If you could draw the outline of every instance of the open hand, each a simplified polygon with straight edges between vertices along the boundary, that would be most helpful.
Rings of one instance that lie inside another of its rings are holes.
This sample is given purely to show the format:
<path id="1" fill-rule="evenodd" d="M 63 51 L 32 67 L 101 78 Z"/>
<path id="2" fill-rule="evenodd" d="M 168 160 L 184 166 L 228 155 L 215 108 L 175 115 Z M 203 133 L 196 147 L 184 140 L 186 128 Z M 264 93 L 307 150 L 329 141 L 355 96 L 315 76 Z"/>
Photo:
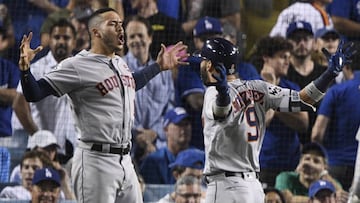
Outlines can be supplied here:
<path id="1" fill-rule="evenodd" d="M 176 68 L 179 66 L 184 65 L 188 65 L 189 63 L 184 61 L 189 55 L 188 53 L 184 54 L 182 54 L 182 52 L 187 50 L 187 46 L 182 43 L 184 42 L 179 42 L 172 47 L 168 49 L 167 50 L 164 44 L 161 44 L 161 49 L 157 57 L 156 63 L 157 62 L 160 66 L 161 70 L 167 70 Z"/>
<path id="2" fill-rule="evenodd" d="M 20 52 L 19 67 L 21 71 L 24 71 L 29 69 L 30 65 L 30 61 L 34 58 L 37 53 L 41 51 L 43 47 L 41 46 L 39 46 L 35 49 L 34 50 L 30 48 L 30 44 L 32 37 L 33 33 L 31 31 L 28 36 L 24 35 L 21 42 L 20 48 Z"/>
<path id="3" fill-rule="evenodd" d="M 323 47 L 322 51 L 328 60 L 328 70 L 337 75 L 341 72 L 344 65 L 351 63 L 351 57 L 357 52 L 354 47 L 354 43 L 353 42 L 349 42 L 345 44 L 343 40 L 341 40 L 338 47 L 336 52 L 332 55 L 324 48 Z"/>

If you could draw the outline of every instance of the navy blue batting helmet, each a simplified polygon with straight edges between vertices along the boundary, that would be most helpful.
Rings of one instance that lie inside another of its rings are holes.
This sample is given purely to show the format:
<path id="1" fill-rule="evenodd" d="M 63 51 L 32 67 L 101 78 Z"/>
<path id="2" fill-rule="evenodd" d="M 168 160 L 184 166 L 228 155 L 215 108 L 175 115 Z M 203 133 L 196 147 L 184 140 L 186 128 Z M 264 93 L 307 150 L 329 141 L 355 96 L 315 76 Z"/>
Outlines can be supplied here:
<path id="1" fill-rule="evenodd" d="M 227 74 L 234 74 L 236 70 L 236 65 L 238 57 L 239 52 L 237 48 L 229 41 L 223 38 L 211 38 L 206 41 L 200 53 L 201 57 L 205 58 L 211 61 L 214 65 L 221 64 L 226 68 L 227 72 Z"/>

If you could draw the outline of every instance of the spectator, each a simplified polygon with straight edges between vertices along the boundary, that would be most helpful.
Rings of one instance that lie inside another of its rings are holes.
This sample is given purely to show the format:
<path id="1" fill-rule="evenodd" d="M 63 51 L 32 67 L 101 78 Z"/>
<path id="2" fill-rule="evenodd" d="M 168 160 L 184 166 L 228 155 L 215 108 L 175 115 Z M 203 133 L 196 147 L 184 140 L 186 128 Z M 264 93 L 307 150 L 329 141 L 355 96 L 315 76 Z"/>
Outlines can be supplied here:
<path id="1" fill-rule="evenodd" d="M 310 23 L 303 21 L 298 21 L 290 24 L 286 32 L 286 38 L 293 44 L 293 49 L 291 53 L 290 64 L 289 69 L 287 75 L 287 79 L 297 84 L 302 88 L 321 75 L 326 69 L 326 67 L 316 63 L 312 60 L 311 56 L 314 50 L 314 35 L 313 30 Z M 308 112 L 309 117 L 309 121 L 307 131 L 304 133 L 300 133 L 300 140 L 302 144 L 310 143 L 311 133 L 311 126 L 313 126 L 316 117 L 316 113 L 315 111 Z M 318 103 L 313 106 L 317 107 Z"/>
<path id="2" fill-rule="evenodd" d="M 155 150 L 166 146 L 166 138 L 162 121 L 165 113 L 172 108 L 172 104 L 174 103 L 174 84 L 172 79 L 172 75 L 170 71 L 166 71 L 157 75 L 143 88 L 136 92 L 135 107 L 135 119 L 132 132 L 133 132 L 135 159 L 138 163 L 149 154 Z M 128 65 L 129 69 L 133 72 L 145 69 L 150 65 L 155 63 L 155 61 L 150 54 L 150 48 L 152 41 L 153 32 L 150 23 L 145 18 L 138 16 L 131 16 L 125 20 L 124 26 L 126 39 L 126 43 L 128 48 L 128 53 L 123 58 Z"/>
<path id="3" fill-rule="evenodd" d="M 53 162 L 57 160 L 57 150 L 60 146 L 57 143 L 56 136 L 55 138 L 54 134 L 49 131 L 45 130 L 39 130 L 30 137 L 28 141 L 27 150 L 35 150 L 40 151 L 47 155 L 49 159 Z M 21 184 L 22 180 L 20 168 L 20 165 L 18 165 L 12 170 L 10 178 L 10 182 L 13 182 Z"/>
<path id="4" fill-rule="evenodd" d="M 329 154 L 329 171 L 331 175 L 338 179 L 343 186 L 345 190 L 348 190 L 351 184 L 353 178 L 356 156 L 356 152 L 358 148 L 358 143 L 356 140 L 356 136 L 357 130 L 360 124 L 360 108 L 358 104 L 360 97 L 359 84 L 360 86 L 360 54 L 359 52 L 354 55 L 351 64 L 346 65 L 343 69 L 344 78 L 349 80 L 340 84 L 332 86 L 325 95 L 318 110 L 318 115 L 312 130 L 312 140 L 323 144 Z"/>
<path id="5" fill-rule="evenodd" d="M 241 22 L 240 9 L 240 1 L 236 0 L 227 1 L 209 0 L 204 0 L 200 3 L 202 3 L 201 10 L 199 9 L 200 13 L 201 13 L 200 17 L 210 16 L 218 19 L 223 23 L 228 22 L 233 25 L 236 29 L 238 31 L 240 31 Z M 198 19 L 194 19 L 196 20 L 188 20 L 182 24 L 182 26 L 185 31 L 185 32 L 189 34 L 193 30 L 197 23 Z"/>
<path id="6" fill-rule="evenodd" d="M 152 58 L 156 59 L 158 52 L 159 52 L 161 43 L 167 46 L 172 45 L 181 40 L 185 40 L 185 34 L 180 23 L 176 19 L 169 17 L 163 13 L 158 10 L 157 4 L 156 0 L 144 0 L 140 1 L 136 0 L 137 1 L 131 1 L 132 8 L 137 9 L 137 14 L 147 19 L 150 23 L 153 30 L 152 45 L 150 48 L 150 51 Z"/>
<path id="7" fill-rule="evenodd" d="M 175 203 L 182 203 L 189 202 L 200 203 L 201 201 L 201 186 L 200 182 L 196 177 L 190 176 L 185 176 L 177 180 L 177 181 L 175 185 L 175 193 L 174 197 Z"/>
<path id="8" fill-rule="evenodd" d="M 12 135 L 11 116 L 12 118 L 12 105 L 15 99 L 16 95 L 16 87 L 19 82 L 19 72 L 17 66 L 11 62 L 1 57 L 0 58 L 0 114 L 0 137 L 7 137 Z M 3 27 L 0 26 L 0 44 L 4 43 L 4 39 L 6 31 Z"/>
<path id="9" fill-rule="evenodd" d="M 315 32 L 315 50 L 313 54 L 312 55 L 314 62 L 323 66 L 327 66 L 328 62 L 325 55 L 322 51 L 322 47 L 328 50 L 330 54 L 334 54 L 340 42 L 341 38 L 340 34 L 334 29 L 325 27 L 320 29 Z M 335 79 L 336 84 L 338 84 L 345 81 L 344 75 L 342 71 Z"/>
<path id="10" fill-rule="evenodd" d="M 34 177 L 32 181 L 32 187 L 31 196 L 32 198 L 31 203 L 40 203 L 42 202 L 57 203 L 60 198 L 60 188 L 61 184 L 60 175 L 57 171 L 51 168 L 42 168 L 44 169 L 39 169 L 35 171 Z"/>
<path id="11" fill-rule="evenodd" d="M 265 189 L 264 188 L 265 198 L 265 202 L 263 203 L 286 203 L 285 199 L 283 195 L 279 190 L 275 188 L 270 187 Z"/>
<path id="12" fill-rule="evenodd" d="M 177 181 L 183 177 L 188 176 L 192 176 L 198 179 L 199 180 L 201 180 L 202 175 L 202 171 L 204 167 L 205 158 L 205 154 L 203 151 L 196 149 L 188 149 L 179 153 L 177 157 L 176 158 L 175 162 L 171 163 L 169 166 L 176 181 Z M 160 199 L 158 203 L 168 203 L 175 202 L 176 193 L 174 190 L 174 192 L 167 194 L 167 195 Z M 205 197 L 205 195 L 202 196 Z"/>
<path id="13" fill-rule="evenodd" d="M 333 1 L 330 5 L 328 10 L 334 23 L 334 28 L 341 34 L 346 37 L 347 40 L 355 41 L 359 41 L 360 39 L 360 14 L 358 11 L 359 0 L 351 0 L 353 1 L 347 0 L 333 0 Z"/>
<path id="14" fill-rule="evenodd" d="M 309 203 L 334 203 L 339 201 L 336 201 L 336 191 L 334 186 L 331 182 L 322 180 L 318 180 L 312 184 L 311 185 L 309 189 L 309 199 L 310 197 Z"/>
<path id="15" fill-rule="evenodd" d="M 56 136 L 57 142 L 60 146 L 59 153 L 63 155 L 60 159 L 61 163 L 66 163 L 72 156 L 72 149 L 75 144 L 77 137 L 75 129 L 75 123 L 71 107 L 70 99 L 67 97 L 63 97 L 59 98 L 55 96 L 48 97 L 40 102 L 34 103 L 28 103 L 22 93 L 21 85 L 18 86 L 20 92 L 17 100 L 14 104 L 14 110 L 25 130 L 31 135 L 40 129 L 49 130 Z M 73 52 L 76 33 L 74 26 L 69 22 L 63 19 L 53 24 L 53 25 L 50 29 L 50 43 L 49 41 L 50 52 L 48 53 L 30 66 L 32 73 L 36 79 L 39 79 L 52 70 L 64 59 L 71 56 Z M 67 140 L 72 144 L 66 145 Z M 69 145 L 68 149 L 65 148 Z"/>
<path id="16" fill-rule="evenodd" d="M 82 49 L 86 49 L 90 47 L 90 41 L 89 34 L 87 30 L 87 21 L 90 16 L 93 12 L 93 8 L 91 6 L 91 2 L 84 0 L 70 0 L 66 8 L 60 9 L 60 10 L 49 15 L 44 22 L 41 27 L 40 34 L 41 32 L 41 45 L 45 47 L 48 46 L 49 42 L 50 33 L 50 29 L 53 25 L 53 24 L 62 19 L 67 19 L 72 23 L 76 30 L 76 43 L 73 51 L 76 53 L 82 50 Z M 41 51 L 46 53 L 46 50 Z"/>
<path id="17" fill-rule="evenodd" d="M 0 194 L 0 198 L 12 199 L 23 200 L 30 200 L 31 198 L 32 182 L 34 174 L 34 172 L 38 169 L 51 166 L 51 162 L 47 156 L 43 153 L 38 151 L 29 151 L 24 154 L 21 163 L 20 168 L 22 179 L 21 185 L 17 186 L 8 186 L 3 189 Z"/>
<path id="18" fill-rule="evenodd" d="M 332 0 L 306 0 L 304 1 L 298 1 L 288 7 L 282 11 L 279 15 L 276 23 L 270 32 L 270 36 L 274 36 L 279 35 L 284 37 L 287 36 L 287 29 L 291 23 L 299 21 L 306 21 L 311 25 L 313 34 L 317 30 L 324 27 L 333 26 L 333 24 L 329 14 L 326 11 L 326 6 L 332 2 Z"/>
<path id="19" fill-rule="evenodd" d="M 11 20 L 10 15 L 7 8 L 4 4 L 0 4 L 0 42 L 1 40 L 0 47 L 0 56 L 2 57 L 6 56 L 6 54 L 7 50 L 11 48 L 14 44 L 15 40 L 13 27 L 11 23 Z"/>
<path id="20" fill-rule="evenodd" d="M 322 48 L 326 48 L 329 52 L 331 54 L 335 53 L 338 46 L 340 42 L 340 35 L 335 29 L 331 28 L 324 27 L 316 31 L 314 35 L 315 39 L 315 51 L 314 55 L 315 55 L 314 61 L 319 64 L 323 66 L 327 66 L 328 62 L 325 55 L 323 54 L 322 49 Z"/>
<path id="21" fill-rule="evenodd" d="M 191 145 L 195 147 L 200 149 L 204 149 L 203 130 L 201 120 L 201 114 L 205 89 L 200 77 L 200 60 L 194 56 L 190 56 L 188 59 L 190 65 L 178 69 L 178 73 L 175 82 L 175 95 L 176 105 L 184 107 L 190 116 L 192 127 L 192 134 Z M 204 44 L 207 39 L 214 37 L 219 37 L 223 32 L 221 23 L 218 19 L 211 17 L 206 17 L 199 19 L 193 31 L 193 41 L 196 50 L 200 50 Z"/>
<path id="22" fill-rule="evenodd" d="M 295 169 L 300 157 L 300 142 L 298 136 L 298 132 L 304 132 L 308 126 L 308 113 L 304 112 L 288 113 L 275 111 L 270 109 L 265 116 L 266 129 L 259 160 L 261 168 L 260 177 L 260 181 L 268 186 L 273 187 L 275 183 L 276 176 L 283 171 L 291 171 Z M 262 65 L 261 74 L 262 79 L 272 84 L 285 88 L 293 89 L 299 91 L 300 87 L 296 84 L 286 79 L 287 74 L 290 62 L 290 52 L 292 49 L 292 44 L 284 38 L 279 36 L 275 37 L 271 37 L 267 36 L 259 40 L 256 46 L 257 48 L 256 54 L 258 57 Z"/>
<path id="23" fill-rule="evenodd" d="M 258 72 L 253 64 L 245 62 L 246 61 L 241 60 L 242 58 L 243 57 L 239 57 L 239 62 L 236 66 L 238 74 L 241 79 L 249 80 L 256 79 L 261 79 L 261 78 Z M 239 44 L 237 43 L 238 39 L 236 30 L 234 26 L 233 26 L 229 23 L 224 23 L 223 26 L 223 37 L 235 45 Z"/>
<path id="24" fill-rule="evenodd" d="M 296 171 L 281 172 L 277 177 L 275 187 L 281 191 L 282 191 L 285 197 L 288 202 L 298 202 L 296 203 L 304 202 L 308 202 L 309 188 L 312 183 L 318 180 L 327 180 L 332 182 L 335 186 L 338 196 L 338 197 L 345 198 L 341 202 L 345 203 L 348 193 L 344 191 L 339 183 L 328 173 L 327 168 L 328 168 L 327 161 L 327 153 L 325 149 L 320 144 L 314 143 L 309 143 L 303 146 L 301 157 L 298 165 Z"/>
<path id="25" fill-rule="evenodd" d="M 164 126 L 165 132 L 167 139 L 167 146 L 159 149 L 147 156 L 143 161 L 140 167 L 140 172 L 144 179 L 145 183 L 154 184 L 171 184 L 175 183 L 175 180 L 168 165 L 174 162 L 178 153 L 185 149 L 189 148 L 189 144 L 191 137 L 191 126 L 189 116 L 184 109 L 180 107 L 176 107 L 165 114 L 164 121 Z"/>
<path id="26" fill-rule="evenodd" d="M 65 7 L 68 1 L 69 0 L 47 0 L 39 1 L 29 0 L 25 1 L 21 0 L 0 0 L 0 4 L 2 4 L 6 6 L 12 22 L 13 30 L 14 28 L 15 43 L 14 47 L 18 48 L 24 34 L 26 34 L 31 31 L 35 34 L 31 43 L 31 47 L 36 47 L 40 45 L 40 30 L 41 26 L 48 14 L 57 11 L 61 8 Z M 15 49 L 9 58 L 13 59 L 10 61 L 18 61 L 18 49 Z"/>

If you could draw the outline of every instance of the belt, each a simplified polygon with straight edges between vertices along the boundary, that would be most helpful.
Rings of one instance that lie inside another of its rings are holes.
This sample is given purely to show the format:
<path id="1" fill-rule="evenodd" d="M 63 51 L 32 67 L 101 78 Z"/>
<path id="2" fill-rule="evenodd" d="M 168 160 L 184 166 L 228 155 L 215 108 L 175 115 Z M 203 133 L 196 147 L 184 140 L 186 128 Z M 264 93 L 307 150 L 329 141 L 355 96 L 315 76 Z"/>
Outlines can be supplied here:
<path id="1" fill-rule="evenodd" d="M 220 177 L 240 177 L 244 179 L 250 178 L 254 178 L 259 179 L 259 172 L 235 172 L 225 171 L 221 171 L 216 173 L 205 175 L 204 178 L 205 183 L 208 183 Z"/>
<path id="2" fill-rule="evenodd" d="M 255 173 L 255 176 L 258 180 L 259 178 L 259 172 L 235 172 L 225 171 L 224 174 L 225 177 L 232 177 L 236 176 L 244 178 L 252 176 L 251 175 L 251 173 Z"/>
<path id="3" fill-rule="evenodd" d="M 90 149 L 90 150 L 95 151 L 102 152 L 106 152 L 114 154 L 125 155 L 129 153 L 130 152 L 130 148 L 129 144 L 126 148 L 120 148 L 110 147 L 107 151 L 103 145 L 101 144 L 92 144 L 91 148 Z"/>

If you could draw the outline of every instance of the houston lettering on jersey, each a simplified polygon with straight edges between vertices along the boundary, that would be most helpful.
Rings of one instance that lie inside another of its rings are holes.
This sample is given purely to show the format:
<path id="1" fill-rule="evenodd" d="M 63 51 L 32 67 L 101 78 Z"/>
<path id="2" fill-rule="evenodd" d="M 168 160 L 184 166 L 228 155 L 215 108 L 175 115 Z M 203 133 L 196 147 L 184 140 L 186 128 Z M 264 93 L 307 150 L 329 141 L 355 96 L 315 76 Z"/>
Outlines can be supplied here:
<path id="1" fill-rule="evenodd" d="M 120 83 L 118 77 L 115 75 L 105 79 L 104 81 L 97 84 L 96 87 L 102 95 L 103 96 L 105 96 L 108 92 L 114 90 L 112 89 L 118 88 L 120 87 Z M 120 75 L 121 79 L 124 86 L 125 87 L 127 87 L 135 89 L 135 82 L 133 78 L 133 77 L 126 75 Z"/>
<path id="2" fill-rule="evenodd" d="M 235 110 L 235 112 L 237 112 L 239 111 L 253 102 L 261 102 L 263 99 L 264 95 L 265 94 L 256 90 L 246 90 L 238 93 L 232 103 L 232 104 Z"/>

